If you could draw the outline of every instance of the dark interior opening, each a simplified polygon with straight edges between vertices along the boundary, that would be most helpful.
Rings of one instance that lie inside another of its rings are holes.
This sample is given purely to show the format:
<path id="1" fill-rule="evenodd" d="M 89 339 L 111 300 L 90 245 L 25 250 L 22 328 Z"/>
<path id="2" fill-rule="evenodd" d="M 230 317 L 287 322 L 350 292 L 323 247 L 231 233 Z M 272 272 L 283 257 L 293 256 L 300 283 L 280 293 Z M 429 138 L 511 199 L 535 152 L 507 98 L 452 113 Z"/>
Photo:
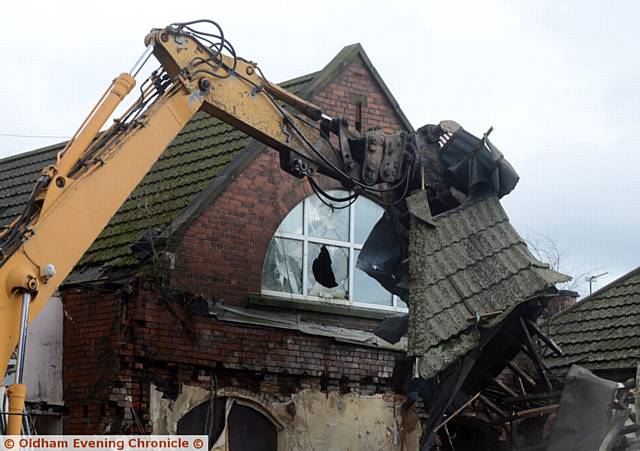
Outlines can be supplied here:
<path id="1" fill-rule="evenodd" d="M 208 400 L 198 405 L 185 414 L 178 422 L 177 429 L 177 434 L 196 435 L 202 434 L 209 436 L 209 446 L 212 446 L 227 426 L 228 430 L 229 450 L 234 451 L 277 451 L 277 430 L 271 421 L 260 412 L 248 406 L 238 403 L 234 403 L 231 409 L 225 426 L 225 413 L 226 397 L 218 397 L 212 400 Z"/>

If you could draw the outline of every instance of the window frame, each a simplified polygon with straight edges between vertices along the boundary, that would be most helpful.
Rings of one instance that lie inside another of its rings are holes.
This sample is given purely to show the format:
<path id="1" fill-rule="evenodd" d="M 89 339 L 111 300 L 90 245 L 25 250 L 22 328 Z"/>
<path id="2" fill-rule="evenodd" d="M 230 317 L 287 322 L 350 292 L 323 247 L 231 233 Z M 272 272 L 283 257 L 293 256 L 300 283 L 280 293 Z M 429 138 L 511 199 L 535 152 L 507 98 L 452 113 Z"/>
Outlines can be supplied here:
<path id="1" fill-rule="evenodd" d="M 389 293 L 392 297 L 392 305 L 386 305 L 355 301 L 354 297 L 355 253 L 362 250 L 363 244 L 355 242 L 355 201 L 348 206 L 349 214 L 349 241 L 343 241 L 311 236 L 308 229 L 309 201 L 316 194 L 311 194 L 295 205 L 280 222 L 281 225 L 287 216 L 302 203 L 302 234 L 281 231 L 279 226 L 269 242 L 270 247 L 274 238 L 278 238 L 299 241 L 303 241 L 302 270 L 302 294 L 292 293 L 263 289 L 261 284 L 261 294 L 268 296 L 296 300 L 304 300 L 320 302 L 330 304 L 346 305 L 346 306 L 406 313 L 409 308 L 399 305 L 400 299 L 397 295 Z M 348 249 L 349 262 L 348 273 L 348 298 L 344 299 L 321 297 L 307 294 L 309 279 L 308 254 L 309 242 Z M 338 191 L 340 195 L 346 195 L 351 193 L 341 189 L 329 190 L 334 193 Z M 374 199 L 364 196 L 367 200 L 382 208 Z"/>

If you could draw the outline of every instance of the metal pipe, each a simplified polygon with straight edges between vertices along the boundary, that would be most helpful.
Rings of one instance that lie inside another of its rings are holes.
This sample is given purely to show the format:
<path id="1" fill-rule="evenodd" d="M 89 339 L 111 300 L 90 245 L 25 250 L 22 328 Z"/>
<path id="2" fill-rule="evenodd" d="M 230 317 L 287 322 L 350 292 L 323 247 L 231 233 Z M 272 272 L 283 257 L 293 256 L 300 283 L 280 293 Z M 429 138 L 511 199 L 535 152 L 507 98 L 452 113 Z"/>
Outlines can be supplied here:
<path id="1" fill-rule="evenodd" d="M 15 383 L 19 384 L 23 383 L 25 357 L 29 310 L 31 299 L 31 293 L 25 292 L 22 296 L 22 312 L 20 328 L 20 335 L 17 352 L 16 363 Z"/>
<path id="2" fill-rule="evenodd" d="M 81 129 L 77 132 L 73 141 L 64 151 L 60 156 L 56 168 L 58 174 L 64 177 L 68 176 L 69 172 L 94 139 L 100 129 L 125 97 L 135 86 L 135 80 L 129 73 L 123 73 L 114 79 L 107 93 L 101 102 L 87 119 Z"/>
<path id="3" fill-rule="evenodd" d="M 154 44 L 149 44 L 146 48 L 144 52 L 136 62 L 129 72 L 134 77 L 135 77 L 148 60 L 152 53 L 154 48 Z"/>
<path id="4" fill-rule="evenodd" d="M 7 429 L 8 435 L 18 435 L 23 431 L 28 431 L 28 423 L 25 422 L 24 409 L 25 411 L 26 387 L 23 383 L 25 357 L 29 310 L 31 299 L 31 292 L 24 292 L 22 295 L 22 313 L 20 327 L 20 334 L 17 351 L 15 377 L 15 382 L 8 387 L 7 393 L 9 400 L 9 415 Z"/>

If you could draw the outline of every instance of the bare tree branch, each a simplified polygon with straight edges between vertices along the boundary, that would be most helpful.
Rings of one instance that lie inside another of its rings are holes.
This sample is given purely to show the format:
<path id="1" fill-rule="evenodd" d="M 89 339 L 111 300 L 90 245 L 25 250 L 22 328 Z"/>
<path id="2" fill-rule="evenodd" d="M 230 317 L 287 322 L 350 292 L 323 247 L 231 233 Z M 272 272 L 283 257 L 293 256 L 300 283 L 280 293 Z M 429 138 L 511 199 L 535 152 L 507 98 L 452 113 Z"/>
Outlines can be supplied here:
<path id="1" fill-rule="evenodd" d="M 549 234 L 537 232 L 530 232 L 531 238 L 525 240 L 529 249 L 535 257 L 544 263 L 547 263 L 554 270 L 572 277 L 572 280 L 558 285 L 558 288 L 575 291 L 579 292 L 582 295 L 588 294 L 588 277 L 599 271 L 603 270 L 603 266 L 589 264 L 585 261 L 576 261 L 572 259 L 570 253 L 559 246 L 555 237 Z"/>

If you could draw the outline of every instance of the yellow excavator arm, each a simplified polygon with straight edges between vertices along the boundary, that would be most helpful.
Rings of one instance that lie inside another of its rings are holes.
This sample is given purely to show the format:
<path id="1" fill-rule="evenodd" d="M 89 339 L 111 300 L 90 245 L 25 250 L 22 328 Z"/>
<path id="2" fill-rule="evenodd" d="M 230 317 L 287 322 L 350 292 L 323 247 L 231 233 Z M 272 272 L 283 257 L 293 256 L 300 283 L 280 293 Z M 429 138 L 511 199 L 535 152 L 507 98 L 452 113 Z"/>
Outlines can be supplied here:
<path id="1" fill-rule="evenodd" d="M 348 178 L 347 168 L 326 139 L 319 139 L 319 122 L 323 121 L 330 127 L 336 127 L 336 122 L 322 114 L 319 108 L 268 82 L 259 75 L 256 64 L 223 54 L 214 46 L 207 46 L 179 25 L 154 31 L 146 37 L 147 51 L 152 51 L 162 64 L 163 73 L 155 73 L 142 88 L 142 95 L 123 116 L 107 131 L 99 133 L 106 121 L 135 84 L 134 77 L 126 72 L 117 77 L 86 120 L 58 157 L 57 164 L 44 169 L 22 214 L 2 232 L 0 262 L 0 373 L 4 374 L 11 356 L 18 346 L 16 376 L 17 382 L 9 387 L 10 411 L 8 434 L 20 434 L 26 389 L 21 383 L 24 366 L 24 342 L 28 323 L 37 315 L 130 194 L 173 139 L 197 112 L 202 109 L 280 151 L 292 172 L 302 177 L 321 167 L 323 172 L 343 180 Z"/>
<path id="2" fill-rule="evenodd" d="M 333 178 L 357 193 L 365 192 L 386 193 L 390 199 L 402 200 L 410 189 L 424 185 L 424 150 L 431 145 L 440 149 L 461 130 L 455 123 L 443 123 L 427 133 L 386 133 L 374 130 L 361 134 L 349 129 L 345 119 L 328 117 L 318 107 L 267 81 L 255 64 L 236 56 L 233 47 L 225 40 L 221 29 L 212 21 L 200 21 L 216 27 L 217 33 L 202 33 L 192 29 L 195 22 L 178 24 L 152 31 L 145 39 L 147 50 L 139 62 L 144 64 L 151 51 L 161 63 L 161 70 L 155 72 L 140 86 L 141 94 L 128 111 L 106 131 L 99 131 L 124 97 L 133 89 L 140 63 L 130 72 L 118 76 L 58 157 L 57 164 L 43 169 L 23 213 L 0 234 L 0 373 L 4 374 L 11 356 L 17 348 L 16 382 L 9 387 L 10 412 L 8 434 L 21 433 L 26 389 L 22 382 L 27 324 L 37 315 L 130 194 L 173 139 L 199 110 L 203 110 L 279 151 L 283 169 L 298 177 L 307 177 L 314 185 L 313 174 L 318 172 Z"/>

